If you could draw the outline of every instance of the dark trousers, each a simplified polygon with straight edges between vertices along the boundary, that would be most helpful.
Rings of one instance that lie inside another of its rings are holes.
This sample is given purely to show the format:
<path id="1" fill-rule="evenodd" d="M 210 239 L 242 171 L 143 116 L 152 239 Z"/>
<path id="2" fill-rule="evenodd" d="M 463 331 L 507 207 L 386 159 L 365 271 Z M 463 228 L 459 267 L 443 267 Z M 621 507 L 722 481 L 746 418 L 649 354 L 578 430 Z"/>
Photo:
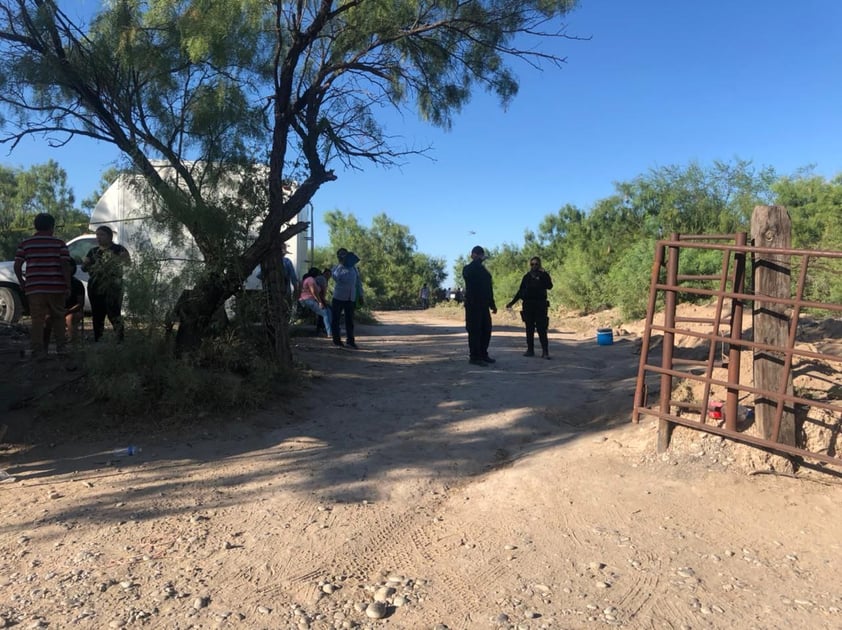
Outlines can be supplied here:
<path id="1" fill-rule="evenodd" d="M 117 291 L 102 293 L 95 292 L 91 290 L 89 294 L 92 316 L 92 323 L 94 335 L 94 340 L 97 341 L 101 338 L 104 331 L 104 325 L 106 316 L 118 335 L 118 340 L 122 341 L 124 337 L 124 326 L 122 320 L 121 313 L 123 297 L 122 291 Z"/>
<path id="2" fill-rule="evenodd" d="M 468 335 L 469 355 L 471 359 L 481 359 L 488 356 L 488 348 L 490 343 L 492 322 L 490 312 L 488 306 L 465 305 L 466 327 Z"/>
<path id="3" fill-rule="evenodd" d="M 546 300 L 525 300 L 523 303 L 522 315 L 526 328 L 526 333 L 527 349 L 534 352 L 534 334 L 537 329 L 541 347 L 544 353 L 548 352 L 548 339 L 547 335 L 548 325 L 548 309 Z"/>
<path id="4" fill-rule="evenodd" d="M 354 330 L 354 320 L 355 302 L 342 300 L 333 299 L 331 304 L 332 318 L 332 336 L 334 341 L 341 341 L 340 326 L 340 315 L 344 310 L 344 318 L 347 342 L 355 343 Z"/>

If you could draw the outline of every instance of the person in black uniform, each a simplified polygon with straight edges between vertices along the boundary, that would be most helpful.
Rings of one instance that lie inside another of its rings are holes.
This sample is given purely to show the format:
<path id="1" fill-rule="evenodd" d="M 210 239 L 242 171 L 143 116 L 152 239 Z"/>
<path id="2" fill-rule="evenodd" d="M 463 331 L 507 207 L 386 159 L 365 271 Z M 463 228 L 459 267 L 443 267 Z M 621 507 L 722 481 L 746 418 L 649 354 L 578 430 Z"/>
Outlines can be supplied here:
<path id="1" fill-rule="evenodd" d="M 493 294 L 493 287 L 491 273 L 481 264 L 485 258 L 484 248 L 476 245 L 471 252 L 471 262 L 463 268 L 462 275 L 465 282 L 465 291 L 464 298 L 466 322 L 466 329 L 468 333 L 469 355 L 469 362 L 474 365 L 485 366 L 496 361 L 487 354 L 491 336 L 491 313 L 496 314 L 497 310 Z"/>
<path id="2" fill-rule="evenodd" d="M 541 259 L 533 256 L 529 261 L 530 269 L 523 277 L 519 289 L 516 294 L 506 306 L 508 310 L 519 300 L 523 301 L 521 316 L 526 328 L 527 351 L 523 355 L 530 357 L 535 356 L 534 347 L 534 331 L 537 330 L 542 350 L 541 358 L 549 359 L 547 330 L 548 326 L 548 308 L 547 291 L 553 287 L 551 277 L 541 266 Z"/>

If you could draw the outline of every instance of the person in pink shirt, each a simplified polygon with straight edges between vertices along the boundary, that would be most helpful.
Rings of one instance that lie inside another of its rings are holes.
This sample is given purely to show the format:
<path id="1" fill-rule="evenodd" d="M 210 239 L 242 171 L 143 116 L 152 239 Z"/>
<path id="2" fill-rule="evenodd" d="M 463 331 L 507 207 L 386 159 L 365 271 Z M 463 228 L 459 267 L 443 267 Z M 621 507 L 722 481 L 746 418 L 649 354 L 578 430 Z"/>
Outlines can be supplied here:
<path id="1" fill-rule="evenodd" d="M 44 341 L 44 331 L 48 320 L 52 328 L 52 336 L 55 340 L 57 352 L 62 355 L 65 351 L 66 338 L 65 317 L 65 301 L 71 294 L 71 260 L 66 243 L 53 235 L 56 220 L 48 213 L 39 213 L 34 220 L 35 234 L 20 243 L 15 254 L 14 270 L 20 285 L 24 287 L 31 320 L 31 345 L 33 357 L 46 356 L 47 350 Z"/>
<path id="2" fill-rule="evenodd" d="M 324 294 L 322 289 L 318 284 L 317 279 L 321 274 L 318 268 L 313 267 L 305 275 L 302 282 L 299 298 L 299 304 L 315 313 L 323 318 L 326 330 L 328 336 L 332 336 L 332 328 L 331 313 L 330 309 L 326 307 L 324 300 Z"/>

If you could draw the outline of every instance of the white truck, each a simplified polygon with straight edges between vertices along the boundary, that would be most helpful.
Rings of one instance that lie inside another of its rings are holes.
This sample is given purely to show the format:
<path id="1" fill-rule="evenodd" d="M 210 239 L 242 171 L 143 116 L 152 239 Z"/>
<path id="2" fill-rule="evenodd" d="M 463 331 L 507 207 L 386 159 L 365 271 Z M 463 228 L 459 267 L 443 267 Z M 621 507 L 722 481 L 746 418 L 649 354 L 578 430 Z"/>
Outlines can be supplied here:
<path id="1" fill-rule="evenodd" d="M 96 243 L 95 229 L 103 224 L 114 230 L 114 241 L 125 246 L 133 257 L 140 249 L 166 252 L 166 260 L 161 266 L 172 276 L 177 278 L 181 263 L 190 261 L 201 263 L 201 255 L 193 240 L 185 233 L 176 245 L 165 230 L 160 229 L 150 217 L 148 205 L 143 202 L 137 177 L 125 174 L 120 176 L 101 196 L 91 214 L 89 225 L 90 233 L 78 236 L 68 241 L 69 254 L 79 263 Z M 0 262 L 0 322 L 13 323 L 19 320 L 27 311 L 25 296 L 14 273 L 13 261 Z M 300 278 L 308 263 L 307 243 L 309 239 L 308 232 L 304 231 L 287 241 L 287 255 L 292 261 Z M 246 280 L 245 289 L 260 290 L 261 284 L 256 271 Z M 87 286 L 88 274 L 82 270 L 80 264 L 75 275 Z"/>

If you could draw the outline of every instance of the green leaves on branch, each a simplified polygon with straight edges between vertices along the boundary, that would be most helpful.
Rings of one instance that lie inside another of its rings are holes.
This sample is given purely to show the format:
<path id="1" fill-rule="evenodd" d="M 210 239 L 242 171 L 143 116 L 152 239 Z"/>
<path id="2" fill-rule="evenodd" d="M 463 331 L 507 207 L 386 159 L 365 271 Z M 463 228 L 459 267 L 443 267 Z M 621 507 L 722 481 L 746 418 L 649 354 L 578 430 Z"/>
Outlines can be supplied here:
<path id="1" fill-rule="evenodd" d="M 444 261 L 416 251 L 417 244 L 408 227 L 394 222 L 384 214 L 375 216 L 369 228 L 361 226 L 354 215 L 346 215 L 339 211 L 332 211 L 325 214 L 330 237 L 330 252 L 326 252 L 325 266 L 336 265 L 335 251 L 342 246 L 360 257 L 359 267 L 363 280 L 366 293 L 366 304 L 373 308 L 395 308 L 417 306 L 420 287 L 427 282 L 432 291 L 439 288 L 446 275 Z"/>
<path id="2" fill-rule="evenodd" d="M 0 261 L 13 259 L 18 242 L 34 232 L 33 222 L 35 215 L 41 212 L 48 212 L 56 218 L 56 235 L 66 240 L 85 232 L 88 224 L 88 215 L 75 207 L 75 200 L 72 190 L 68 185 L 66 172 L 53 160 L 43 164 L 35 165 L 26 170 L 14 169 L 0 166 Z"/>
<path id="3" fill-rule="evenodd" d="M 615 183 L 615 193 L 594 203 L 588 212 L 566 204 L 555 214 L 545 217 L 535 229 L 527 229 L 522 246 L 508 245 L 493 251 L 487 265 L 494 274 L 495 290 L 507 296 L 526 269 L 528 257 L 539 255 L 545 267 L 552 273 L 555 286 L 550 299 L 555 303 L 587 313 L 605 307 L 618 307 L 623 318 L 637 318 L 645 314 L 655 242 L 674 232 L 688 234 L 723 234 L 749 230 L 752 210 L 757 205 L 774 203 L 786 206 L 792 218 L 795 248 L 842 250 L 842 175 L 828 181 L 807 171 L 779 179 L 771 167 L 755 168 L 751 162 L 740 159 L 703 166 L 695 163 L 657 168 L 630 181 Z M 833 262 L 811 271 L 808 288 L 816 300 L 839 301 L 842 294 L 842 270 Z M 679 269 L 682 274 L 718 274 L 721 268 L 721 258 L 717 253 L 691 249 L 682 256 Z M 458 279 L 464 259 L 453 269 Z"/>

